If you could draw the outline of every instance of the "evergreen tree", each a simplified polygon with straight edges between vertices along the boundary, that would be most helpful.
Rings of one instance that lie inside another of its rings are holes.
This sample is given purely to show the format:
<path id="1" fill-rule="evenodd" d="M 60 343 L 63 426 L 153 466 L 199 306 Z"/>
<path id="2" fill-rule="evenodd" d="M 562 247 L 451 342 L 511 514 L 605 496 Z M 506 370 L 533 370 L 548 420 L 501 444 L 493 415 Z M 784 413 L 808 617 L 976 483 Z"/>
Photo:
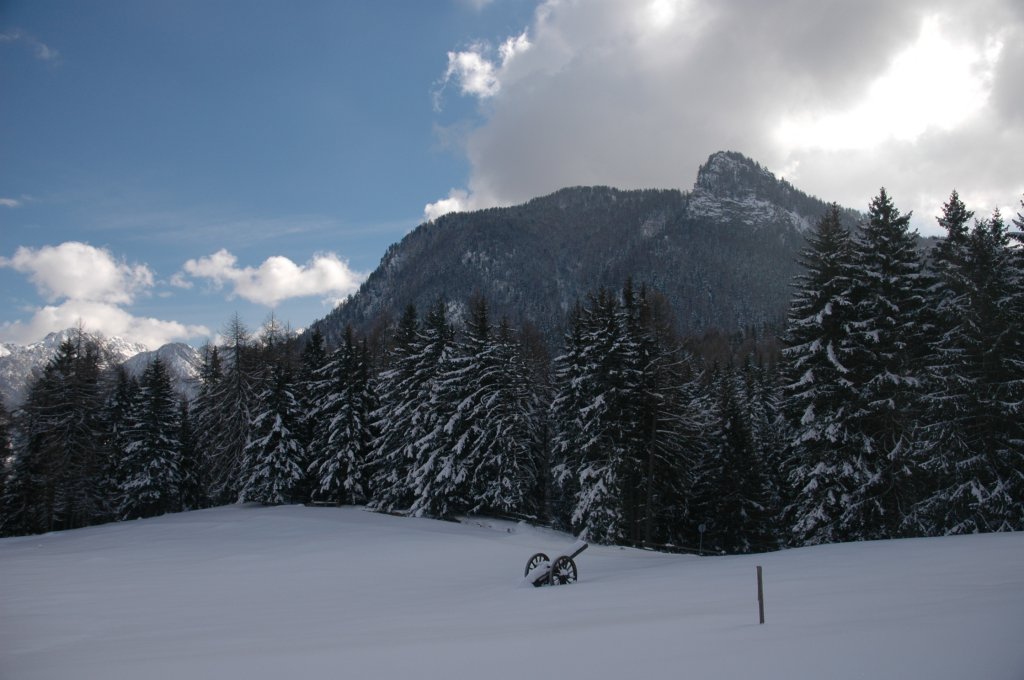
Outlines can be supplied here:
<path id="1" fill-rule="evenodd" d="M 317 405 L 312 414 L 315 425 L 310 454 L 309 473 L 312 479 L 314 500 L 339 504 L 367 502 L 368 494 L 363 478 L 363 468 L 373 437 L 369 420 L 372 409 L 372 398 L 369 388 L 368 352 L 365 346 L 357 347 L 352 330 L 348 326 L 341 346 L 331 354 L 324 366 L 315 372 Z"/>
<path id="2" fill-rule="evenodd" d="M 296 493 L 304 477 L 305 452 L 296 434 L 296 427 L 300 420 L 300 412 L 287 367 L 280 362 L 272 366 L 269 380 L 257 397 L 253 405 L 254 416 L 250 424 L 248 442 L 243 451 L 241 468 L 239 472 L 239 502 L 251 501 L 271 505 L 295 502 Z"/>
<path id="3" fill-rule="evenodd" d="M 259 386 L 259 354 L 245 326 L 236 314 L 224 332 L 228 342 L 222 354 L 217 348 L 212 349 L 203 373 L 203 384 L 197 399 L 198 446 L 205 456 L 204 475 L 209 501 L 215 505 L 236 502 L 241 488 L 241 475 L 244 452 L 249 442 L 249 433 Z"/>
<path id="4" fill-rule="evenodd" d="M 537 417 L 539 406 L 535 391 L 531 389 L 527 368 L 506 319 L 496 331 L 491 327 L 487 302 L 482 296 L 470 300 L 470 314 L 463 340 L 458 345 L 448 371 L 441 378 L 438 404 L 449 405 L 450 414 L 444 426 L 445 443 L 438 468 L 447 472 L 442 483 L 448 512 L 478 512 L 502 514 L 530 514 L 537 510 L 532 503 L 538 483 L 537 457 L 538 437 Z"/>
<path id="5" fill-rule="evenodd" d="M 212 488 L 211 477 L 217 455 L 209 450 L 217 435 L 209 429 L 215 427 L 220 407 L 216 400 L 224 375 L 220 351 L 217 346 L 207 344 L 202 349 L 202 362 L 199 372 L 199 389 L 189 411 L 194 425 L 195 445 L 197 451 L 198 467 L 196 471 L 196 480 L 200 488 L 201 508 L 214 504 L 210 495 Z"/>
<path id="6" fill-rule="evenodd" d="M 447 518 L 465 509 L 465 499 L 459 492 L 463 487 L 466 471 L 448 451 L 445 426 L 455 406 L 449 399 L 451 394 L 443 388 L 443 378 L 450 369 L 454 351 L 454 332 L 447 319 L 446 304 L 440 299 L 428 312 L 424 320 L 412 385 L 415 406 L 406 413 L 409 426 L 407 441 L 413 455 L 413 464 L 408 482 L 412 491 L 412 504 L 407 512 L 414 516 Z"/>
<path id="7" fill-rule="evenodd" d="M 929 284 L 917 248 L 917 234 L 909 229 L 910 214 L 902 215 L 883 188 L 869 206 L 868 219 L 854 245 L 858 279 L 855 289 L 855 323 L 852 335 L 857 437 L 852 468 L 858 473 L 857 488 L 851 490 L 841 521 L 843 532 L 853 539 L 892 538 L 905 531 L 905 519 L 920 492 L 914 449 L 914 434 L 921 408 L 922 368 L 929 335 L 924 308 L 925 294 Z"/>
<path id="8" fill-rule="evenodd" d="M 783 380 L 781 408 L 790 432 L 784 468 L 789 474 L 789 505 L 785 513 L 793 528 L 793 539 L 796 544 L 811 544 L 841 541 L 853 537 L 842 525 L 842 517 L 856 489 L 860 487 L 864 470 L 860 464 L 855 420 L 857 385 L 854 371 L 857 362 L 853 340 L 856 296 L 855 285 L 856 271 L 851 237 L 840 223 L 838 206 L 833 203 L 808 237 L 808 245 L 800 257 L 805 272 L 795 280 L 796 290 L 788 317 L 782 371 Z"/>
<path id="9" fill-rule="evenodd" d="M 412 433 L 420 431 L 408 429 L 418 426 L 420 404 L 415 400 L 420 391 L 419 380 L 424 377 L 418 370 L 422 345 L 416 309 L 408 304 L 395 331 L 391 348 L 388 354 L 386 367 L 373 382 L 373 391 L 378 397 L 378 406 L 370 415 L 373 429 L 378 434 L 373 441 L 367 463 L 372 499 L 368 505 L 372 509 L 385 512 L 396 512 L 408 509 L 412 505 L 413 497 L 410 479 L 416 458 Z"/>
<path id="10" fill-rule="evenodd" d="M 101 496 L 104 461 L 100 419 L 98 378 L 100 361 L 98 349 L 80 329 L 75 337 L 64 341 L 37 381 L 33 383 L 18 418 L 20 432 L 8 480 L 5 519 L 5 533 L 34 533 L 85 526 L 104 519 L 105 499 Z"/>
<path id="11" fill-rule="evenodd" d="M 203 469 L 203 460 L 197 445 L 197 435 L 194 429 L 193 419 L 189 401 L 183 398 L 179 401 L 178 420 L 178 431 L 177 435 L 179 446 L 178 458 L 180 463 L 180 507 L 185 510 L 192 510 L 204 507 L 206 503 L 202 473 Z"/>
<path id="12" fill-rule="evenodd" d="M 954 248 L 948 245 L 936 254 L 943 277 L 942 316 L 945 323 L 929 361 L 932 390 L 927 397 L 929 421 L 922 429 L 922 465 L 930 474 L 927 493 L 911 518 L 917 532 L 932 534 L 1014 530 L 1024 527 L 1024 450 L 1019 415 L 1023 374 L 1020 370 L 1019 321 L 1014 312 L 1014 298 L 1019 295 L 1019 279 L 1015 271 L 1011 237 L 998 210 L 990 220 L 977 221 L 967 236 L 951 229 L 948 238 L 957 238 L 956 257 L 943 257 Z"/>
<path id="13" fill-rule="evenodd" d="M 639 429 L 635 402 L 631 401 L 639 381 L 636 344 L 628 335 L 616 296 L 604 289 L 589 298 L 570 340 L 578 344 L 567 349 L 566 357 L 559 360 L 558 374 L 569 381 L 559 386 L 553 407 L 559 432 L 555 438 L 556 453 L 561 457 L 556 477 L 563 494 L 572 489 L 568 522 L 573 531 L 599 543 L 617 543 L 626 539 L 631 529 L 624 504 L 635 500 L 635 494 L 626 502 L 624 491 L 629 467 L 637 454 Z"/>
<path id="14" fill-rule="evenodd" d="M 130 416 L 120 468 L 119 478 L 121 483 L 118 516 L 122 519 L 148 517 L 180 510 L 180 488 L 181 482 L 179 428 L 176 400 L 165 364 L 158 356 L 149 365 L 143 374 L 137 398 Z"/>
<path id="15" fill-rule="evenodd" d="M 694 509 L 698 519 L 706 526 L 704 544 L 706 548 L 731 553 L 745 553 L 770 547 L 768 538 L 765 496 L 767 484 L 752 434 L 744 382 L 732 367 L 718 372 L 712 383 L 711 396 L 712 429 L 704 455 L 699 463 L 694 488 Z"/>
<path id="16" fill-rule="evenodd" d="M 10 432 L 11 428 L 11 417 L 0 400 L 0 536 L 4 535 L 5 516 L 6 510 L 5 505 L 7 482 L 12 454 L 12 448 Z"/>

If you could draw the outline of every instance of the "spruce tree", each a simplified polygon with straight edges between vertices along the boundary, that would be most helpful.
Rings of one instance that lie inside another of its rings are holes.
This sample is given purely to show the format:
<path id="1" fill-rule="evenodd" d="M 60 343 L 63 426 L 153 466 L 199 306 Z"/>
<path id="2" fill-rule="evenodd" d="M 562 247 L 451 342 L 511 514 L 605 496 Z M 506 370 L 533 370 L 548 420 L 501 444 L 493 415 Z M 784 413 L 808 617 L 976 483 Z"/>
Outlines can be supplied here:
<path id="1" fill-rule="evenodd" d="M 369 387 L 368 353 L 364 347 L 357 346 L 351 327 L 347 327 L 340 347 L 332 353 L 323 366 L 313 374 L 316 386 L 312 392 L 317 395 L 317 406 L 312 412 L 312 419 L 316 424 L 312 434 L 309 469 L 312 484 L 314 500 L 338 504 L 367 502 L 368 494 L 363 477 L 365 461 L 373 438 L 369 420 L 372 409 L 372 400 Z"/>
<path id="2" fill-rule="evenodd" d="M 856 360 L 853 336 L 855 331 L 856 273 L 851 236 L 840 222 L 838 205 L 832 204 L 808 237 L 808 245 L 802 252 L 800 262 L 805 271 L 797 278 L 784 338 L 781 409 L 791 433 L 785 449 L 790 504 L 784 513 L 792 527 L 792 540 L 799 545 L 842 541 L 853 537 L 842 524 L 842 517 L 854 493 L 862 483 L 855 418 L 857 386 L 855 375 Z"/>
<path id="3" fill-rule="evenodd" d="M 198 438 L 194 428 L 194 423 L 189 401 L 183 398 L 179 400 L 178 419 L 178 440 L 179 448 L 178 457 L 180 464 L 180 505 L 183 510 L 192 510 L 201 508 L 206 505 L 205 488 L 203 481 L 203 460 L 197 442 Z"/>
<path id="4" fill-rule="evenodd" d="M 410 431 L 403 428 L 413 427 L 420 405 L 415 401 L 419 390 L 417 369 L 422 345 L 416 308 L 408 304 L 395 331 L 386 366 L 374 380 L 372 389 L 378 399 L 377 407 L 370 415 L 376 435 L 372 443 L 367 463 L 372 501 L 368 504 L 371 509 L 386 512 L 397 512 L 411 507 L 413 498 L 410 478 L 416 458 Z"/>
<path id="5" fill-rule="evenodd" d="M 248 440 L 243 452 L 239 475 L 239 502 L 251 501 L 269 505 L 276 505 L 294 502 L 304 476 L 305 452 L 297 436 L 297 426 L 300 421 L 300 413 L 288 367 L 279 361 L 270 368 L 270 375 L 253 403 L 253 417 L 249 425 Z"/>
<path id="6" fill-rule="evenodd" d="M 227 344 L 221 352 L 217 347 L 211 350 L 208 366 L 204 367 L 203 383 L 197 402 L 198 444 L 205 457 L 204 480 L 207 486 L 206 494 L 213 505 L 235 502 L 239 496 L 244 451 L 249 442 L 249 432 L 259 387 L 259 351 L 252 341 L 248 330 L 236 314 L 226 329 Z"/>
<path id="7" fill-rule="evenodd" d="M 85 526 L 105 519 L 106 502 L 102 495 L 104 464 L 99 385 L 99 351 L 80 329 L 75 336 L 64 341 L 41 375 L 32 385 L 18 418 L 20 432 L 8 481 L 6 521 L 8 533 L 34 533 Z"/>
<path id="8" fill-rule="evenodd" d="M 406 411 L 404 421 L 408 423 L 407 442 L 413 456 L 412 468 L 408 480 L 412 493 L 412 503 L 408 511 L 413 516 L 447 518 L 464 510 L 464 497 L 459 492 L 465 481 L 466 470 L 460 464 L 458 458 L 449 454 L 445 427 L 454 407 L 450 394 L 443 386 L 443 376 L 450 370 L 454 351 L 454 332 L 448 321 L 445 302 L 441 299 L 431 307 L 425 318 L 412 380 L 414 406 Z"/>
<path id="9" fill-rule="evenodd" d="M 1024 457 L 1020 443 L 1023 439 L 1019 418 L 1021 395 L 1020 348 L 1016 338 L 1020 321 L 1014 315 L 1014 298 L 1020 295 L 1011 238 L 998 210 L 991 219 L 977 221 L 958 248 L 958 257 L 939 260 L 946 290 L 942 302 L 944 331 L 934 344 L 929 367 L 933 390 L 928 393 L 928 424 L 922 428 L 922 464 L 930 476 L 926 494 L 911 518 L 920 533 L 939 534 L 1020 529 L 1024 518 L 1024 487 L 1021 483 Z"/>
<path id="10" fill-rule="evenodd" d="M 768 486 L 753 438 L 744 382 L 731 366 L 718 372 L 711 383 L 710 404 L 712 422 L 706 449 L 698 464 L 693 494 L 696 518 L 706 526 L 704 545 L 708 549 L 731 553 L 745 553 L 772 547 L 768 540 L 765 494 Z"/>
<path id="11" fill-rule="evenodd" d="M 895 538 L 906 530 L 905 519 L 920 493 L 914 436 L 921 410 L 922 367 L 927 349 L 928 328 L 924 305 L 928 283 L 917 247 L 917 233 L 909 229 L 910 214 L 902 215 L 883 188 L 869 206 L 868 218 L 854 243 L 857 283 L 855 287 L 852 351 L 856 436 L 852 468 L 860 475 L 841 516 L 843 532 L 854 539 Z"/>
<path id="12" fill-rule="evenodd" d="M 180 486 L 181 482 L 179 426 L 176 400 L 164 362 L 158 356 L 147 367 L 141 379 L 138 395 L 131 413 L 126 433 L 122 459 L 119 467 L 120 493 L 117 516 L 122 520 L 153 516 L 181 510 Z"/>
<path id="13" fill-rule="evenodd" d="M 560 362 L 558 373 L 565 382 L 559 385 L 553 407 L 558 431 L 555 437 L 556 453 L 560 458 L 555 478 L 563 494 L 572 493 L 571 499 L 566 498 L 569 515 L 566 519 L 571 530 L 597 543 L 619 543 L 630 534 L 630 520 L 625 511 L 628 503 L 636 501 L 635 492 L 627 499 L 624 492 L 629 466 L 635 459 L 639 429 L 635 402 L 631 401 L 638 381 L 636 344 L 628 337 L 617 296 L 604 288 L 589 297 L 570 339 L 574 343 Z"/>

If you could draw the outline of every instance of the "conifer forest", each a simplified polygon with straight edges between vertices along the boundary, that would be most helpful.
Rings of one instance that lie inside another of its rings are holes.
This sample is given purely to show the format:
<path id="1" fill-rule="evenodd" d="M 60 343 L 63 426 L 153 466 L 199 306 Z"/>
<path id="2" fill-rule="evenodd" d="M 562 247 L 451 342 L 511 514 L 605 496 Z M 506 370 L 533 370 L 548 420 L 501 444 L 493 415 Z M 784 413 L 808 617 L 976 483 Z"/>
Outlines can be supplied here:
<path id="1" fill-rule="evenodd" d="M 84 336 L 64 342 L 14 413 L 0 412 L 0 451 L 7 451 L 0 480 L 0 535 L 30 534 L 239 502 L 358 504 L 374 511 L 446 519 L 469 514 L 510 517 L 559 527 L 598 543 L 737 553 L 834 542 L 1024 529 L 1024 214 L 975 216 L 953 191 L 938 220 L 946 235 L 933 243 L 922 242 L 884 188 L 871 202 L 861 225 L 847 230 L 834 203 L 807 234 L 788 316 L 779 326 L 681 337 L 666 298 L 638 271 L 617 290 L 595 289 L 569 311 L 560 340 L 551 343 L 495 314 L 481 294 L 468 301 L 463 318 L 453 319 L 447 300 L 406 312 L 379 337 L 357 337 L 350 328 L 334 347 L 317 331 L 296 335 L 272 320 L 255 333 L 235 318 L 226 327 L 221 345 L 206 347 L 198 395 L 186 401 L 173 390 L 166 366 L 157 358 L 137 380 L 122 368 L 104 369 L 97 351 Z"/>

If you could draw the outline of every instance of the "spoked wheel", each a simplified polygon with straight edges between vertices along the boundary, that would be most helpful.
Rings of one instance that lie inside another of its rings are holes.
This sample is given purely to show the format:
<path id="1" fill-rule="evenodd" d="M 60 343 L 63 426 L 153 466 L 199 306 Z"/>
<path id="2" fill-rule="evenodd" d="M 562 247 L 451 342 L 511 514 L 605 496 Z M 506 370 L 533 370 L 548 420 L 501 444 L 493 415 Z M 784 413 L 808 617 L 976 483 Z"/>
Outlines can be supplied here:
<path id="1" fill-rule="evenodd" d="M 547 555 L 543 553 L 536 553 L 527 562 L 524 573 L 524 577 L 529 575 L 530 572 L 537 567 L 542 564 L 549 561 L 549 559 Z"/>
<path id="2" fill-rule="evenodd" d="M 562 585 L 576 582 L 578 574 L 575 562 L 570 558 L 566 556 L 562 556 L 555 559 L 551 569 L 550 582 L 553 585 Z"/>

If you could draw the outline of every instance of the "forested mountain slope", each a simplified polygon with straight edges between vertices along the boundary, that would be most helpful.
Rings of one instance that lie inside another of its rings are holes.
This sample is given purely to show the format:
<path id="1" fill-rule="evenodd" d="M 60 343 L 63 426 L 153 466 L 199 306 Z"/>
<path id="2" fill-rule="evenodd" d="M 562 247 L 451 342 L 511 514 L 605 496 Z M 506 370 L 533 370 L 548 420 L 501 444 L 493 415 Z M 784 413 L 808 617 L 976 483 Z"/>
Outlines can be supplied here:
<path id="1" fill-rule="evenodd" d="M 585 294 L 602 286 L 619 287 L 627 277 L 656 288 L 670 299 L 679 332 L 693 332 L 716 326 L 727 330 L 782 320 L 791 295 L 790 282 L 797 272 L 796 253 L 804 242 L 803 232 L 825 212 L 824 202 L 804 194 L 748 158 L 733 152 L 718 152 L 701 167 L 693 190 L 619 190 L 607 187 L 571 187 L 517 206 L 451 214 L 420 226 L 388 250 L 381 263 L 354 296 L 316 324 L 332 344 L 337 344 L 346 325 L 352 325 L 357 332 L 368 332 L 398 318 L 409 302 L 423 309 L 443 296 L 457 319 L 475 291 L 487 297 L 496 315 L 507 315 L 513 323 L 530 322 L 557 343 L 568 311 Z M 843 215 L 853 223 L 857 214 L 848 210 Z"/>

